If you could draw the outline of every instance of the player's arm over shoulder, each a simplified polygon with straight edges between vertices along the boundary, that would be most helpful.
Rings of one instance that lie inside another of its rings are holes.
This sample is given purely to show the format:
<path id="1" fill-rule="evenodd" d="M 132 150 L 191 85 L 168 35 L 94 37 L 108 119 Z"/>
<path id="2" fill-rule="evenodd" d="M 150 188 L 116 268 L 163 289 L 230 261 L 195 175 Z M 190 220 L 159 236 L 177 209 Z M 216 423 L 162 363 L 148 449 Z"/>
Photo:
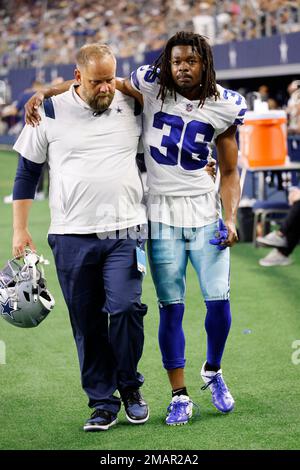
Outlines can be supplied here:
<path id="1" fill-rule="evenodd" d="M 75 80 L 69 80 L 57 85 L 46 87 L 42 89 L 37 92 L 26 102 L 24 106 L 25 110 L 25 120 L 26 124 L 33 126 L 33 127 L 38 126 L 41 120 L 41 117 L 39 113 L 39 108 L 42 104 L 43 100 L 63 93 L 68 90 L 73 83 L 76 83 Z"/>
<path id="2" fill-rule="evenodd" d="M 122 92 L 129 95 L 134 97 L 143 105 L 143 95 L 153 94 L 156 96 L 158 92 L 157 88 L 158 84 L 159 71 L 156 71 L 153 66 L 149 65 L 143 65 L 137 69 L 132 72 L 130 78 L 120 81 L 120 79 L 117 80 L 117 88 Z"/>
<path id="3" fill-rule="evenodd" d="M 120 78 L 116 78 L 116 88 L 124 94 L 130 96 L 134 98 L 143 106 L 143 97 L 141 93 L 139 92 L 133 87 L 129 78 L 124 79 Z"/>

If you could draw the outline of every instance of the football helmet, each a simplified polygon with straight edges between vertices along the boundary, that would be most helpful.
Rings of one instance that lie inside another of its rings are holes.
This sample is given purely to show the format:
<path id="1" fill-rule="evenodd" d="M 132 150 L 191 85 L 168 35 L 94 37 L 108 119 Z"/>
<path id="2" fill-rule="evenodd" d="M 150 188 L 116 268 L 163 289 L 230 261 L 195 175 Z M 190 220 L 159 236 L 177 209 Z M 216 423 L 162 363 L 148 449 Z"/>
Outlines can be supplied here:
<path id="1" fill-rule="evenodd" d="M 0 316 L 11 324 L 18 327 L 25 328 L 37 327 L 47 316 L 55 304 L 54 298 L 46 288 L 43 265 L 50 264 L 47 260 L 26 248 L 22 264 L 15 258 L 7 262 L 5 266 L 0 272 Z"/>

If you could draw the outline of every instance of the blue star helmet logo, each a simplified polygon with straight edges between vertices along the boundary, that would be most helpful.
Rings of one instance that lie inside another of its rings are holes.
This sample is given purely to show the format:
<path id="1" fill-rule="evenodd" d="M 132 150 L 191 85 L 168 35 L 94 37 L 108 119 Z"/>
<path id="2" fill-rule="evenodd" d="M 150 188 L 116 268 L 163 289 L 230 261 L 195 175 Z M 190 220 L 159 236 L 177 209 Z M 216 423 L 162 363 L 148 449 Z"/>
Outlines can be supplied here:
<path id="1" fill-rule="evenodd" d="M 3 315 L 7 315 L 13 320 L 15 320 L 13 315 L 12 312 L 16 311 L 13 307 L 10 299 L 7 299 L 5 302 L 1 301 L 0 302 L 0 313 Z"/>

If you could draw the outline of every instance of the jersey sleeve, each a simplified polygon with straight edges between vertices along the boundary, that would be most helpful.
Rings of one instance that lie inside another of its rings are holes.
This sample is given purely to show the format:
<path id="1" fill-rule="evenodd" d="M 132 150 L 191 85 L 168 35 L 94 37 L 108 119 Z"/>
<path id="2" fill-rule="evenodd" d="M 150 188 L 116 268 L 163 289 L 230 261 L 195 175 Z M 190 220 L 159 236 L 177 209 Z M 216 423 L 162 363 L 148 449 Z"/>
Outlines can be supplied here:
<path id="1" fill-rule="evenodd" d="M 13 148 L 15 150 L 20 154 L 27 159 L 31 161 L 39 164 L 44 163 L 47 159 L 48 140 L 47 140 L 45 124 L 45 114 L 42 106 L 39 110 L 41 117 L 40 123 L 37 127 L 33 127 L 29 125 L 25 125 Z"/>
<path id="2" fill-rule="evenodd" d="M 131 73 L 131 84 L 135 90 L 142 94 L 157 94 L 158 90 L 158 80 L 159 74 L 153 72 L 153 66 L 149 65 L 143 65 L 136 70 Z"/>
<path id="3" fill-rule="evenodd" d="M 216 132 L 215 137 L 221 134 L 226 131 L 229 127 L 234 125 L 236 126 L 243 125 L 244 121 L 245 114 L 247 110 L 247 104 L 245 98 L 237 92 L 227 89 L 222 88 L 220 95 L 222 105 L 220 109 L 222 110 L 222 126 Z"/>
<path id="4" fill-rule="evenodd" d="M 238 125 L 243 125 L 244 123 L 245 114 L 247 110 L 247 104 L 245 99 L 242 95 L 236 94 L 239 96 L 238 100 L 238 104 L 235 103 L 236 106 L 235 107 L 233 111 L 233 114 L 234 120 L 232 124 L 233 125 L 240 126 Z"/>

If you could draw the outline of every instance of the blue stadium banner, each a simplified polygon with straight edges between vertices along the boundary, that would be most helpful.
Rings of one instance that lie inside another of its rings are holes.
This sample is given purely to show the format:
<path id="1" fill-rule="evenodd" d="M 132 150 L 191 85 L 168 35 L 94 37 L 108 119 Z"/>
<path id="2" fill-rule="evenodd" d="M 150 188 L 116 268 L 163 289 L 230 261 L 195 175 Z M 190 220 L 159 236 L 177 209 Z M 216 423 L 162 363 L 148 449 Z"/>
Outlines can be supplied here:
<path id="1" fill-rule="evenodd" d="M 217 71 L 217 78 L 222 79 L 245 78 L 264 76 L 300 74 L 300 51 L 299 47 L 300 41 L 300 32 L 283 35 L 278 35 L 256 39 L 238 42 L 232 42 L 222 45 L 218 45 L 213 48 L 215 67 Z"/>

